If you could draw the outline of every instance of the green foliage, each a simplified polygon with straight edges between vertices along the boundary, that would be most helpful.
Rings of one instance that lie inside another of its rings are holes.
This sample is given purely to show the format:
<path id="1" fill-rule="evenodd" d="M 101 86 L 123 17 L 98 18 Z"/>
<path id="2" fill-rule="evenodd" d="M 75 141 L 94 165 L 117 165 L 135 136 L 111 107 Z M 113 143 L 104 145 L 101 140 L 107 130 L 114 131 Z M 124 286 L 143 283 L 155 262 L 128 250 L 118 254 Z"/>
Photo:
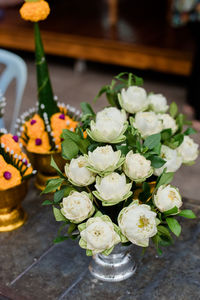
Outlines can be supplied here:
<path id="1" fill-rule="evenodd" d="M 104 94 L 106 94 L 107 99 L 110 105 L 113 106 L 120 108 L 120 106 L 118 100 L 118 94 L 121 90 L 123 88 L 127 88 L 133 85 L 135 85 L 139 86 L 143 85 L 143 79 L 134 75 L 134 74 L 126 72 L 123 72 L 115 76 L 110 85 L 106 85 L 101 88 L 97 95 L 94 99 L 94 102 L 96 102 L 96 100 Z"/>
<path id="2" fill-rule="evenodd" d="M 52 179 L 48 180 L 45 190 L 44 191 L 43 190 L 41 194 L 45 194 L 49 193 L 54 192 L 59 188 L 64 181 L 66 179 L 60 178 L 54 178 L 56 179 Z"/>
<path id="3" fill-rule="evenodd" d="M 46 60 L 42 42 L 38 23 L 37 22 L 34 24 L 35 34 L 35 52 L 36 62 L 37 76 L 38 94 L 39 106 L 38 111 L 39 115 L 43 118 L 43 115 L 44 111 L 41 107 L 42 103 L 45 107 L 45 111 L 48 116 L 49 121 L 51 117 L 55 113 L 59 112 L 59 107 L 58 109 L 57 103 L 54 99 L 54 97 L 50 80 L 47 63 Z"/>
<path id="4" fill-rule="evenodd" d="M 197 132 L 194 128 L 190 127 L 189 128 L 188 127 L 186 131 L 185 129 L 184 135 L 190 135 L 198 133 Z"/>
<path id="5" fill-rule="evenodd" d="M 161 185 L 168 184 L 172 181 L 174 174 L 174 172 L 170 172 L 166 173 L 165 171 L 158 177 L 156 185 L 157 190 Z"/>
<path id="6" fill-rule="evenodd" d="M 177 220 L 176 219 L 172 217 L 168 217 L 167 219 L 166 217 L 166 221 L 171 231 L 178 237 L 180 235 L 181 231 L 181 227 Z"/>
<path id="7" fill-rule="evenodd" d="M 177 134 L 172 137 L 167 142 L 166 140 L 164 144 L 173 149 L 175 149 L 181 145 L 183 141 L 184 137 L 185 136 L 181 133 L 179 133 Z"/>
<path id="8" fill-rule="evenodd" d="M 177 214 L 178 213 L 178 209 L 176 206 L 174 207 L 173 208 L 169 210 L 164 212 L 163 215 L 166 217 L 170 215 Z"/>
<path id="9" fill-rule="evenodd" d="M 175 118 L 177 116 L 178 112 L 178 107 L 176 103 L 174 102 L 173 101 L 170 105 L 169 112 L 172 118 Z"/>
<path id="10" fill-rule="evenodd" d="M 71 132 L 70 130 L 64 129 L 66 130 L 63 130 L 62 136 L 64 139 L 63 143 L 62 144 L 62 154 L 63 158 L 71 160 L 71 159 L 76 157 L 80 151 L 82 154 L 86 154 L 88 150 L 90 143 L 88 139 L 84 139 L 84 138 L 80 136 L 80 134 L 76 132 Z"/>
<path id="11" fill-rule="evenodd" d="M 187 210 L 183 210 L 177 215 L 190 219 L 195 219 L 196 217 L 196 216 L 192 210 L 186 209 Z"/>
<path id="12" fill-rule="evenodd" d="M 146 202 L 151 196 L 150 187 L 148 183 L 146 182 L 144 182 L 142 186 L 142 190 L 143 190 L 139 195 L 139 197 L 138 197 L 141 202 Z"/>
<path id="13" fill-rule="evenodd" d="M 153 149 L 160 143 L 161 139 L 161 135 L 159 132 L 158 134 L 154 134 L 150 136 L 147 137 L 144 142 L 144 146 L 150 149 Z"/>
<path id="14" fill-rule="evenodd" d="M 166 162 L 165 160 L 160 157 L 155 155 L 152 155 L 148 157 L 148 160 L 152 161 L 151 162 L 151 166 L 155 168 L 161 168 Z"/>

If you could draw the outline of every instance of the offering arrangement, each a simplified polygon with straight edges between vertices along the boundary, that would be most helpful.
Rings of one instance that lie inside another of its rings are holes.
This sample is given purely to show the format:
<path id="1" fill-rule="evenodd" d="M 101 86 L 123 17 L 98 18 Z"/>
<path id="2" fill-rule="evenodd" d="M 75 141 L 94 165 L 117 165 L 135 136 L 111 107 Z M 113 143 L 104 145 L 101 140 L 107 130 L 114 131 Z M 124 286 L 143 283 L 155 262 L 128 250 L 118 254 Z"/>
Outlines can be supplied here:
<path id="1" fill-rule="evenodd" d="M 0 132 L 0 232 L 10 231 L 16 229 L 24 224 L 27 216 L 21 206 L 22 201 L 26 195 L 28 187 L 28 179 L 36 172 L 32 167 L 26 154 L 22 150 L 22 146 L 19 142 L 18 136 L 7 133 L 6 129 L 1 129 Z"/>
<path id="2" fill-rule="evenodd" d="M 126 255 L 116 254 L 117 245 L 121 244 L 128 246 L 132 244 L 142 247 L 148 247 L 151 239 L 160 255 L 163 247 L 172 244 L 172 233 L 178 237 L 181 232 L 181 226 L 178 221 L 179 217 L 195 218 L 194 212 L 187 209 L 182 209 L 183 201 L 178 188 L 170 184 L 176 171 L 184 164 L 192 165 L 198 155 L 198 146 L 189 135 L 195 133 L 194 129 L 184 126 L 189 124 L 184 115 L 179 113 L 177 106 L 173 101 L 169 107 L 165 96 L 158 94 L 148 93 L 141 87 L 142 79 L 131 74 L 123 73 L 115 77 L 110 86 L 104 86 L 99 93 L 96 98 L 105 92 L 110 105 L 95 114 L 91 107 L 88 103 L 82 103 L 81 107 L 83 112 L 81 125 L 73 132 L 63 129 L 63 139 L 62 156 L 67 160 L 65 166 L 65 175 L 61 172 L 52 158 L 51 164 L 57 171 L 60 178 L 49 181 L 43 193 L 55 192 L 53 202 L 46 200 L 44 204 L 52 204 L 56 220 L 64 222 L 68 227 L 62 236 L 60 233 L 55 242 L 62 241 L 69 238 L 78 238 L 80 247 L 86 249 L 86 255 L 94 255 L 96 262 L 89 268 L 96 278 L 112 281 L 122 280 L 132 275 L 135 270 L 135 264 L 131 265 L 127 255 L 128 264 L 122 263 L 119 269 L 119 256 L 123 260 Z M 112 264 L 117 256 L 118 258 L 114 275 Z M 83 138 L 83 131 L 87 130 L 87 138 Z M 126 271 L 120 268 L 127 266 Z M 111 260 L 105 258 L 108 254 Z"/>

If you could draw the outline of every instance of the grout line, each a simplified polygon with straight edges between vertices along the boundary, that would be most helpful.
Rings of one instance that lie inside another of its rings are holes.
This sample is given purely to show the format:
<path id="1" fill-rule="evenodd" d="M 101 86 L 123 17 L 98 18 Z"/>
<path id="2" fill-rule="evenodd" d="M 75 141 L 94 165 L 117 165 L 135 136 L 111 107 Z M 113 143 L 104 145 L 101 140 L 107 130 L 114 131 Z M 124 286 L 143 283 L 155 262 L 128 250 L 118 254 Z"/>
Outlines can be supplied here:
<path id="1" fill-rule="evenodd" d="M 30 265 L 21 273 L 12 281 L 10 281 L 12 282 L 8 285 L 11 286 L 22 277 L 39 262 L 44 258 L 42 257 L 44 257 L 57 245 L 53 245 L 45 251 L 38 259 L 34 259 L 34 262 Z"/>
<path id="2" fill-rule="evenodd" d="M 88 272 L 88 268 L 85 268 L 87 269 L 83 271 L 80 275 L 74 282 L 71 286 L 64 291 L 58 299 L 58 300 L 62 300 L 77 284 L 83 279 L 84 275 Z"/>

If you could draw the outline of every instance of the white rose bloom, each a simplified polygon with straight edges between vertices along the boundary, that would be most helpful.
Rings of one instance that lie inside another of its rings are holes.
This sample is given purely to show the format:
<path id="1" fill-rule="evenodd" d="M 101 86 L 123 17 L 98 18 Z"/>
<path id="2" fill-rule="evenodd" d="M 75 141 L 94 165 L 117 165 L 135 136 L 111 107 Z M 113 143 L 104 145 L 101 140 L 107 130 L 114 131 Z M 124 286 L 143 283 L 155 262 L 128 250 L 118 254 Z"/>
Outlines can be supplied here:
<path id="1" fill-rule="evenodd" d="M 162 130 L 167 129 L 172 129 L 172 133 L 174 134 L 177 130 L 177 128 L 178 128 L 175 120 L 168 114 L 159 114 L 158 117 L 160 121 L 161 119 L 162 125 Z"/>
<path id="2" fill-rule="evenodd" d="M 142 204 L 140 205 L 138 201 L 134 201 L 132 204 L 127 207 L 123 208 L 118 217 L 118 223 L 121 230 L 123 234 L 127 237 L 129 241 L 136 245 L 144 247 L 147 247 L 149 244 L 149 238 L 154 236 L 157 232 L 156 219 L 156 213 L 152 211 L 151 212 L 151 207 L 148 205 Z"/>
<path id="3" fill-rule="evenodd" d="M 127 176 L 132 180 L 136 182 L 143 182 L 146 178 L 150 177 L 153 173 L 153 169 L 151 166 L 151 161 L 146 159 L 143 155 L 136 153 L 134 154 L 132 150 L 126 155 L 126 157 L 124 165 L 124 171 Z"/>
<path id="4" fill-rule="evenodd" d="M 86 186 L 92 184 L 95 180 L 95 174 L 88 170 L 87 165 L 87 159 L 83 156 L 79 156 L 79 157 L 70 161 L 70 164 L 66 164 L 65 169 L 65 173 L 68 178 L 69 181 L 76 186 Z"/>
<path id="5" fill-rule="evenodd" d="M 132 124 L 134 128 L 138 129 L 138 130 L 141 134 L 143 138 L 145 138 L 151 135 L 158 133 L 162 131 L 162 124 L 157 115 L 153 112 L 138 112 L 135 116 L 135 118 Z"/>
<path id="6" fill-rule="evenodd" d="M 161 94 L 150 94 L 148 97 L 150 109 L 157 113 L 164 113 L 168 110 L 169 106 L 167 104 L 167 99 Z"/>
<path id="7" fill-rule="evenodd" d="M 139 112 L 139 111 L 143 111 L 147 109 L 149 104 L 147 97 L 147 95 L 145 89 L 137 86 L 130 86 L 127 90 L 123 89 L 122 88 L 121 94 L 118 94 L 119 102 L 122 108 L 126 110 L 128 112 L 133 114 Z"/>
<path id="8" fill-rule="evenodd" d="M 198 150 L 199 146 L 198 144 L 193 141 L 193 139 L 188 136 L 184 136 L 184 139 L 181 145 L 176 149 L 179 155 L 181 156 L 183 163 L 188 164 L 189 164 L 196 160 L 198 156 L 199 152 Z"/>
<path id="9" fill-rule="evenodd" d="M 153 201 L 157 208 L 162 212 L 168 211 L 169 210 L 175 207 L 180 208 L 182 205 L 182 201 L 181 196 L 178 189 L 170 185 L 164 185 L 160 186 L 156 193 L 154 195 Z"/>
<path id="10" fill-rule="evenodd" d="M 103 216 L 90 218 L 87 222 L 78 226 L 78 228 L 80 232 L 81 238 L 79 243 L 80 247 L 81 247 L 88 250 L 90 250 L 85 253 L 88 255 L 92 255 L 98 253 L 102 253 L 106 255 L 108 255 L 113 249 L 113 247 L 121 241 L 120 237 L 115 230 L 114 224 L 112 222 L 108 216 L 104 215 Z"/>
<path id="11" fill-rule="evenodd" d="M 176 150 L 177 149 L 172 149 L 167 146 L 163 145 L 162 144 L 161 151 L 161 155 L 160 153 L 161 158 L 163 158 L 166 162 L 161 168 L 155 169 L 154 170 L 154 175 L 159 176 L 160 176 L 165 168 L 167 169 L 166 172 L 176 172 L 180 167 L 182 163 L 182 159 L 178 154 Z"/>
<path id="12" fill-rule="evenodd" d="M 114 151 L 112 147 L 109 145 L 105 145 L 107 146 L 97 147 L 93 152 L 89 152 L 87 158 L 88 165 L 88 169 L 96 173 L 104 174 L 108 172 L 112 172 L 123 164 L 124 160 L 125 159 L 121 157 L 121 151 Z"/>
<path id="13" fill-rule="evenodd" d="M 98 190 L 92 193 L 96 196 L 95 197 L 102 201 L 104 206 L 107 206 L 114 205 L 128 198 L 132 195 L 131 189 L 132 185 L 132 183 L 127 184 L 126 181 L 126 177 L 124 173 L 120 174 L 114 172 L 102 178 L 98 176 L 97 175 L 95 188 Z"/>
<path id="14" fill-rule="evenodd" d="M 88 128 L 87 131 L 88 135 L 94 140 L 100 142 L 117 143 L 121 142 L 127 138 L 123 135 L 127 128 L 128 124 L 126 120 L 126 115 L 125 111 L 112 107 L 109 108 L 106 108 L 103 110 L 97 113 L 96 118 L 96 123 L 92 120 L 90 124 L 90 131 Z"/>
<path id="15" fill-rule="evenodd" d="M 61 212 L 67 219 L 74 223 L 79 223 L 83 221 L 88 218 L 94 213 L 95 209 L 92 202 L 92 195 L 85 192 L 80 192 L 72 191 L 69 195 L 68 197 L 63 198 Z"/>

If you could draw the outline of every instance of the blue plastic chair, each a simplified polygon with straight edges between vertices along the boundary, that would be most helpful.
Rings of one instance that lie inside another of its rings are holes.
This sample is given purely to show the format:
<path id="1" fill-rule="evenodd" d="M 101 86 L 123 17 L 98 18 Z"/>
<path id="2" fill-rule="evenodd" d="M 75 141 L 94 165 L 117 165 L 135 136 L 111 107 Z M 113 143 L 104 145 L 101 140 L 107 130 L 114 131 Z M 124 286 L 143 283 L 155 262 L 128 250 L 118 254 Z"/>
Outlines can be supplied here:
<path id="1" fill-rule="evenodd" d="M 16 78 L 16 95 L 15 104 L 13 103 L 14 110 L 11 125 L 9 131 L 14 134 L 15 129 L 15 123 L 17 118 L 19 114 L 22 98 L 27 80 L 27 67 L 25 63 L 22 58 L 21 58 L 17 55 L 5 50 L 1 49 L 0 50 L 0 64 L 3 64 L 7 66 L 0 77 L 0 89 L 3 95 L 5 95 L 5 93 L 8 87 L 14 78 L 15 80 Z M 4 123 L 3 119 L 0 119 L 0 128 L 4 127 Z"/>

